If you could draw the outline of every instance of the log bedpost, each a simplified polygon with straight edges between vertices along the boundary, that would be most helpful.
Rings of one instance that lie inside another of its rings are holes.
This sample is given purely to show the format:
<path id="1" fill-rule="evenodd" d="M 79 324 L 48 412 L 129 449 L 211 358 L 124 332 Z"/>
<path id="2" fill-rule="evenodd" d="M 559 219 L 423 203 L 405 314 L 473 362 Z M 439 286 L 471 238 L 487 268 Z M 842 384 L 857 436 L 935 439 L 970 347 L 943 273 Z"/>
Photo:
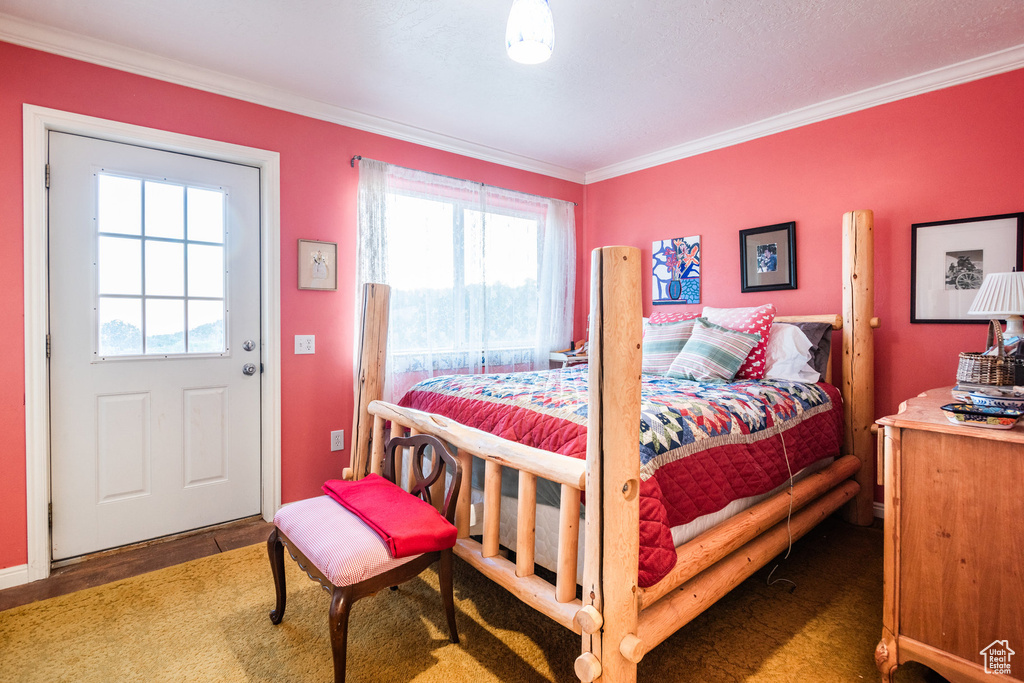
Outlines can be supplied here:
<path id="1" fill-rule="evenodd" d="M 637 429 L 640 417 L 641 329 L 641 251 L 632 247 L 604 247 L 593 251 L 591 278 L 591 313 L 589 387 L 585 537 L 586 561 L 582 603 L 592 606 L 602 616 L 603 626 L 597 634 L 583 633 L 582 652 L 575 669 L 582 680 L 601 680 L 611 683 L 636 681 L 636 663 L 624 656 L 619 647 L 625 638 L 636 635 L 638 617 L 639 497 L 640 474 Z"/>
<path id="2" fill-rule="evenodd" d="M 873 520 L 874 482 L 872 451 L 875 439 L 870 430 L 874 422 L 874 361 L 873 330 L 880 323 L 874 318 L 873 251 L 873 213 L 869 209 L 845 213 L 843 220 L 843 374 L 842 390 L 845 426 L 843 453 L 854 455 L 863 463 L 855 478 L 862 488 L 845 510 L 846 519 L 854 524 L 869 525 Z"/>
<path id="3" fill-rule="evenodd" d="M 350 465 L 344 472 L 344 479 L 361 479 L 366 473 L 374 421 L 367 409 L 371 402 L 382 398 L 385 379 L 385 361 L 389 314 L 390 287 L 382 284 L 366 283 L 363 290 L 361 326 L 359 341 L 358 365 L 354 381 L 355 387 L 353 424 L 351 436 L 352 442 Z"/>

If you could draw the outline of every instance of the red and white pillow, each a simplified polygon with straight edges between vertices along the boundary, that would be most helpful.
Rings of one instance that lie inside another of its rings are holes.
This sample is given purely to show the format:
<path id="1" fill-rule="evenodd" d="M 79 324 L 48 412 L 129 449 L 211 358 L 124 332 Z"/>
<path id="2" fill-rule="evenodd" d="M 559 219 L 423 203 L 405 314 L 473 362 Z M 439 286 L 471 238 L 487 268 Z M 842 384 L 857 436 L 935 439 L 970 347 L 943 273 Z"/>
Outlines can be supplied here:
<path id="1" fill-rule="evenodd" d="M 769 339 L 769 333 L 777 311 L 772 303 L 755 307 L 731 308 L 722 308 L 704 307 L 702 317 L 710 322 L 729 329 L 749 333 L 758 333 L 762 338 L 753 348 L 736 374 L 736 379 L 764 379 L 766 367 L 766 350 Z"/>
<path id="2" fill-rule="evenodd" d="M 648 321 L 649 324 L 655 324 L 684 321 L 697 318 L 700 315 L 695 312 L 667 311 L 659 311 L 653 311 Z"/>

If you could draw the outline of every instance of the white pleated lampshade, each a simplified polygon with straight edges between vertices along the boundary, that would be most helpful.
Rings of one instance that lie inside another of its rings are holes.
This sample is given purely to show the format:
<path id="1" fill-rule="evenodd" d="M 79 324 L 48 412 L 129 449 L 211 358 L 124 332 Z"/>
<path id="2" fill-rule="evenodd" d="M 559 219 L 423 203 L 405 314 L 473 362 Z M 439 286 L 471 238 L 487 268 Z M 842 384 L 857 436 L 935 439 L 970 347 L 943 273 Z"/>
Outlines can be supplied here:
<path id="1" fill-rule="evenodd" d="M 970 314 L 997 317 L 1024 314 L 1024 272 L 1005 272 L 1003 273 L 993 273 L 986 275 L 981 287 L 968 312 Z"/>
<path id="2" fill-rule="evenodd" d="M 553 51 L 554 33 L 552 13 L 546 0 L 514 0 L 509 16 L 506 32 L 506 47 L 509 57 L 516 62 L 524 64 L 538 64 L 549 59 Z"/>

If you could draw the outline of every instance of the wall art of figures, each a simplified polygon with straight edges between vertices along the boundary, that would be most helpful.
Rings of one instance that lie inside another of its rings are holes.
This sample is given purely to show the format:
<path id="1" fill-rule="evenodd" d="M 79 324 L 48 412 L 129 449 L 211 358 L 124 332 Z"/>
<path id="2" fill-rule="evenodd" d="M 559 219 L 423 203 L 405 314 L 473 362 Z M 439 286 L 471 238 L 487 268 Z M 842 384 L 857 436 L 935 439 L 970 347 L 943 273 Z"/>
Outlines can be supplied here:
<path id="1" fill-rule="evenodd" d="M 700 274 L 701 268 L 700 235 L 656 241 L 652 245 L 652 298 L 654 304 L 693 304 L 700 303 Z"/>

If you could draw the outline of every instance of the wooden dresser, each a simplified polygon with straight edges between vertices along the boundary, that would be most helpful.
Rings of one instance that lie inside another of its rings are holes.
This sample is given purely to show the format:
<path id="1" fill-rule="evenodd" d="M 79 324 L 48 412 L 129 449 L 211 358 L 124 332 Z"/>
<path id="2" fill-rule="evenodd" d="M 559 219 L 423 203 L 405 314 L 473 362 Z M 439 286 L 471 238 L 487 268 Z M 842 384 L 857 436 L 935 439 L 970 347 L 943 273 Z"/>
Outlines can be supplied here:
<path id="1" fill-rule="evenodd" d="M 874 654 L 884 682 L 890 681 L 897 666 L 906 661 L 922 662 L 951 681 L 1024 681 L 1024 426 L 1000 430 L 950 424 L 939 406 L 953 401 L 949 388 L 931 390 L 902 404 L 898 414 L 879 420 L 879 452 L 884 454 L 885 518 L 883 634 Z M 1009 665 L 1009 675 L 995 676 L 986 672 L 986 663 L 994 668 Z"/>

